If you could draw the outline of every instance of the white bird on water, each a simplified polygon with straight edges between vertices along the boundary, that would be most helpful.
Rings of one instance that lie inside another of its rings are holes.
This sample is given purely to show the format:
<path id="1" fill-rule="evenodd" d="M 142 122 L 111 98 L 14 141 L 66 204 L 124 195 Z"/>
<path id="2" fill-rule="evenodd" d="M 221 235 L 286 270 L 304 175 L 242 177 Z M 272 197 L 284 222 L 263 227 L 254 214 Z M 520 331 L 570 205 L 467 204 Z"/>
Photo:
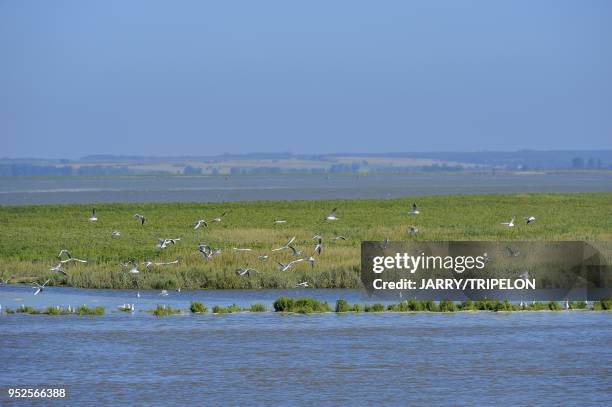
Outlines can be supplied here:
<path id="1" fill-rule="evenodd" d="M 97 221 L 98 219 L 96 215 L 96 211 L 95 207 L 92 211 L 92 214 L 90 218 L 88 219 L 90 222 Z"/>
<path id="2" fill-rule="evenodd" d="M 38 295 L 39 293 L 43 292 L 44 288 L 50 281 L 50 279 L 48 279 L 41 285 L 35 282 L 33 283 L 33 287 L 31 288 L 36 288 L 36 290 L 34 293 L 34 295 Z"/>
<path id="3" fill-rule="evenodd" d="M 270 250 L 274 252 L 286 249 L 289 249 L 291 245 L 294 241 L 296 237 L 294 235 L 290 240 L 281 246 L 277 248 Z"/>
<path id="4" fill-rule="evenodd" d="M 416 202 L 413 202 L 412 208 L 410 214 L 413 215 L 419 215 L 420 213 L 420 211 L 418 210 Z"/>
<path id="5" fill-rule="evenodd" d="M 164 289 L 162 291 L 161 289 L 160 295 L 163 296 L 168 296 L 168 291 Z"/>
<path id="6" fill-rule="evenodd" d="M 515 226 L 514 224 L 515 220 L 515 216 L 514 218 L 513 216 L 510 222 L 503 222 L 500 224 L 508 227 L 511 228 Z"/>
<path id="7" fill-rule="evenodd" d="M 135 214 L 134 213 L 133 218 L 139 220 L 142 226 L 143 225 L 144 225 L 146 220 L 145 216 L 144 216 L 140 214 Z"/>
<path id="8" fill-rule="evenodd" d="M 325 220 L 332 221 L 338 220 L 339 219 L 336 215 L 337 208 L 333 208 L 331 212 L 327 215 L 326 214 Z"/>
<path id="9" fill-rule="evenodd" d="M 303 258 L 299 258 L 301 259 L 294 260 L 289 262 L 285 264 L 278 262 L 276 263 L 279 265 L 279 269 L 282 271 L 286 271 L 290 269 L 293 265 L 304 260 Z"/>

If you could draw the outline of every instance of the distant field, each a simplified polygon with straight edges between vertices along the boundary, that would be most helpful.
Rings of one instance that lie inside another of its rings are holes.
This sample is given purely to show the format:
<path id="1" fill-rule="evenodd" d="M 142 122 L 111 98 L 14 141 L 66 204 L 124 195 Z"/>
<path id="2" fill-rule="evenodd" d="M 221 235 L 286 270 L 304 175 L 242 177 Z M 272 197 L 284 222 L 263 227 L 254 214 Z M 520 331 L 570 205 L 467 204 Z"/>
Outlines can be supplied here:
<path id="1" fill-rule="evenodd" d="M 51 278 L 51 284 L 93 288 L 290 288 L 303 281 L 317 288 L 359 288 L 359 245 L 362 240 L 412 240 L 612 240 L 612 193 L 593 193 L 588 194 L 549 194 L 442 196 L 385 200 L 284 201 L 236 202 L 231 203 L 105 204 L 96 205 L 99 221 L 89 223 L 90 205 L 0 206 L 0 276 L 11 282 L 28 282 Z M 318 233 L 324 236 L 324 248 L 313 269 L 306 261 L 285 272 L 278 270 L 277 263 L 295 259 L 288 250 L 270 252 L 295 235 L 295 244 L 305 258 L 312 255 L 315 243 L 311 238 Z M 73 264 L 65 267 L 68 277 L 48 270 L 58 261 L 56 256 L 61 248 L 70 250 L 73 256 L 88 260 L 87 264 Z M 119 264 L 133 258 L 140 263 L 146 260 L 162 262 L 179 259 L 179 265 L 146 268 L 139 264 L 140 273 L 134 276 Z M 206 243 L 223 251 L 209 261 L 204 261 L 197 250 L 198 243 Z M 197 219 L 211 219 L 227 211 L 222 223 L 211 222 L 209 229 L 194 230 L 193 225 Z M 178 243 L 162 250 L 155 247 L 159 238 L 182 238 Z M 235 276 L 236 268 L 254 267 L 261 272 L 242 277 Z M 325 221 L 324 217 L 334 207 L 338 207 L 338 221 Z M 515 229 L 504 228 L 499 223 L 509 221 L 512 216 L 518 217 Z M 422 214 L 410 217 L 409 210 L 415 199 Z M 143 227 L 131 216 L 136 213 L 145 214 L 147 221 Z M 521 218 L 528 215 L 537 217 L 536 222 L 527 226 Z M 406 233 L 411 225 L 420 231 L 415 238 Z M 252 252 L 233 252 L 232 247 L 253 248 Z M 286 224 L 273 225 L 275 218 L 288 220 Z M 121 237 L 110 237 L 113 230 L 121 231 Z M 270 255 L 266 263 L 257 258 L 262 255 Z M 340 235 L 346 237 L 346 241 L 329 239 Z"/>

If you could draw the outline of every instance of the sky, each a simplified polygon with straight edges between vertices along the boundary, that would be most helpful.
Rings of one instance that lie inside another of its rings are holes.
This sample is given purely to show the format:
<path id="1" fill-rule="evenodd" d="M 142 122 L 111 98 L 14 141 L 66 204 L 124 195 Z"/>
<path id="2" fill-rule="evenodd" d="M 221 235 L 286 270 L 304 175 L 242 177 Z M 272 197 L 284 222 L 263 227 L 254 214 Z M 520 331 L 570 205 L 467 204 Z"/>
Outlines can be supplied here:
<path id="1" fill-rule="evenodd" d="M 74 158 L 95 154 L 176 156 L 260 152 L 324 153 L 349 152 L 472 151 L 534 149 L 612 149 L 612 2 L 606 0 L 426 1 L 246 1 L 38 1 L 0 0 L 0 157 Z"/>

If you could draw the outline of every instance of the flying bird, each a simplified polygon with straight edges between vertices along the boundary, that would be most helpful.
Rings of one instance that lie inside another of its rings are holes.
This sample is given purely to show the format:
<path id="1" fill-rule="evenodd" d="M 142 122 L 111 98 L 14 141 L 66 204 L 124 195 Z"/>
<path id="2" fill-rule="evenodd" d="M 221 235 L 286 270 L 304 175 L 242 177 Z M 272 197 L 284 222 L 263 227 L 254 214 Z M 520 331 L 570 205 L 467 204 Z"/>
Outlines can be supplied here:
<path id="1" fill-rule="evenodd" d="M 412 208 L 410 214 L 413 215 L 419 215 L 420 213 L 420 211 L 418 210 L 416 202 L 413 202 Z"/>
<path id="2" fill-rule="evenodd" d="M 333 221 L 338 220 L 338 216 L 337 218 L 336 213 L 337 208 L 333 208 L 331 212 L 327 215 L 326 214 L 325 220 Z"/>
<path id="3" fill-rule="evenodd" d="M 228 212 L 223 212 L 220 216 L 212 219 L 213 222 L 221 222 L 226 214 Z"/>
<path id="4" fill-rule="evenodd" d="M 322 240 L 323 239 L 319 238 L 314 250 L 314 253 L 318 253 L 316 254 L 320 255 L 322 250 L 323 245 Z"/>
<path id="5" fill-rule="evenodd" d="M 293 246 L 290 245 L 289 248 L 290 249 L 292 250 L 292 256 L 293 256 L 297 257 L 301 255 L 301 251 L 300 251 Z"/>
<path id="6" fill-rule="evenodd" d="M 335 236 L 337 237 L 333 237 L 332 240 L 337 241 L 337 240 L 341 240 L 346 241 L 346 238 L 343 236 Z"/>
<path id="7" fill-rule="evenodd" d="M 276 219 L 273 221 L 273 225 L 274 223 L 275 225 L 287 223 L 287 221 L 282 219 Z"/>
<path id="8" fill-rule="evenodd" d="M 239 268 L 235 270 L 236 275 L 238 276 L 242 276 L 247 275 L 249 278 L 251 273 L 259 273 L 256 269 L 250 268 Z"/>
<path id="9" fill-rule="evenodd" d="M 146 261 L 142 263 L 145 267 L 145 268 L 149 269 L 152 266 L 161 266 L 177 264 L 179 263 L 179 262 L 178 258 L 177 260 L 169 262 L 156 262 Z"/>
<path id="10" fill-rule="evenodd" d="M 303 281 L 305 282 L 301 282 L 296 285 L 296 288 L 305 288 L 309 287 L 309 285 L 307 281 Z"/>
<path id="11" fill-rule="evenodd" d="M 99 220 L 98 219 L 96 215 L 96 210 L 95 207 L 92 211 L 92 215 L 91 216 L 88 220 L 92 222 L 95 221 Z"/>
<path id="12" fill-rule="evenodd" d="M 503 222 L 500 224 L 508 227 L 511 228 L 515 226 L 514 224 L 515 220 L 515 216 L 514 218 L 513 216 L 510 222 Z"/>
<path id="13" fill-rule="evenodd" d="M 50 279 L 49 279 L 46 281 L 41 285 L 35 282 L 33 283 L 33 287 L 31 287 L 36 289 L 36 290 L 33 295 L 37 295 L 43 291 L 45 287 L 50 281 Z"/>
<path id="14" fill-rule="evenodd" d="M 535 221 L 537 219 L 533 216 L 527 216 L 529 217 L 525 217 L 526 223 L 527 224 L 529 224 Z"/>
<path id="15" fill-rule="evenodd" d="M 281 246 L 277 248 L 270 250 L 274 252 L 286 249 L 289 249 L 291 245 L 294 241 L 296 237 L 294 236 L 287 242 Z"/>
<path id="16" fill-rule="evenodd" d="M 67 273 L 61 269 L 63 264 L 64 263 L 60 262 L 50 268 L 50 271 L 57 272 L 61 273 L 62 274 L 67 276 Z"/>
<path id="17" fill-rule="evenodd" d="M 304 260 L 303 258 L 299 258 L 301 259 L 294 260 L 289 262 L 285 264 L 278 262 L 276 263 L 279 265 L 279 269 L 282 271 L 286 271 L 290 269 L 293 265 Z"/>
<path id="18" fill-rule="evenodd" d="M 176 242 L 182 240 L 179 238 L 160 238 L 158 241 L 157 247 L 161 249 L 167 248 L 166 247 L 170 244 L 176 244 Z"/>
<path id="19" fill-rule="evenodd" d="M 195 224 L 194 229 L 196 229 L 200 228 L 200 226 L 204 225 L 207 229 L 208 227 L 208 223 L 203 219 L 199 219 Z"/>
<path id="20" fill-rule="evenodd" d="M 135 214 L 134 216 L 133 214 L 133 218 L 139 220 L 141 223 L 141 225 L 144 225 L 146 220 L 145 216 L 139 214 Z"/>
<path id="21" fill-rule="evenodd" d="M 112 230 L 111 237 L 120 237 L 121 235 L 121 233 L 119 231 L 115 230 L 113 232 Z"/>
<path id="22" fill-rule="evenodd" d="M 316 261 L 314 257 L 313 256 L 309 256 L 311 257 L 306 258 L 306 261 L 310 263 L 312 269 L 313 267 L 314 269 L 315 261 Z"/>
<path id="23" fill-rule="evenodd" d="M 237 252 L 248 252 L 254 250 L 251 248 L 240 248 L 234 247 L 233 250 Z"/>

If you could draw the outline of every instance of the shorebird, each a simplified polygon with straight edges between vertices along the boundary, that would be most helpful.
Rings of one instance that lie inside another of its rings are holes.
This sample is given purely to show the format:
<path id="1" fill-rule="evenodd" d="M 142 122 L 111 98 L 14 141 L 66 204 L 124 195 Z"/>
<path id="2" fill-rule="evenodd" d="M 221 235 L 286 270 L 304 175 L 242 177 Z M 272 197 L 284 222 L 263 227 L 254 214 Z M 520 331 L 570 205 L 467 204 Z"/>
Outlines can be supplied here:
<path id="1" fill-rule="evenodd" d="M 321 254 L 323 243 L 321 237 L 320 239 L 319 237 L 318 242 L 315 246 L 314 253 L 317 253 L 319 255 Z"/>
<path id="2" fill-rule="evenodd" d="M 282 271 L 286 271 L 290 268 L 295 264 L 305 260 L 302 258 L 295 260 L 289 262 L 285 264 L 278 262 L 276 263 L 279 265 L 279 269 Z"/>
<path id="3" fill-rule="evenodd" d="M 337 241 L 338 240 L 342 240 L 346 241 L 346 238 L 343 236 L 336 236 L 337 237 L 333 237 L 331 240 Z"/>
<path id="4" fill-rule="evenodd" d="M 96 210 L 95 207 L 92 211 L 92 215 L 91 216 L 88 220 L 92 222 L 95 221 L 99 220 L 98 219 L 96 215 Z"/>
<path id="5" fill-rule="evenodd" d="M 303 281 L 305 282 L 301 282 L 296 285 L 296 288 L 305 288 L 309 287 L 309 285 L 307 281 Z"/>
<path id="6" fill-rule="evenodd" d="M 336 213 L 337 208 L 333 208 L 331 212 L 327 215 L 325 216 L 325 220 L 332 221 L 338 220 L 338 216 L 337 218 Z"/>
<path id="7" fill-rule="evenodd" d="M 198 246 L 198 250 L 205 260 L 209 260 L 216 254 L 221 253 L 221 250 L 217 248 L 212 248 L 211 246 L 203 244 L 200 243 Z"/>
<path id="8" fill-rule="evenodd" d="M 135 214 L 134 213 L 133 218 L 139 220 L 141 223 L 141 225 L 144 225 L 146 220 L 145 216 L 144 216 L 140 214 Z"/>
<path id="9" fill-rule="evenodd" d="M 409 230 L 410 231 L 408 231 L 411 236 L 416 236 L 418 233 L 419 229 L 413 226 L 411 226 Z"/>
<path id="10" fill-rule="evenodd" d="M 515 220 L 515 216 L 514 218 L 513 216 L 510 222 L 503 222 L 500 224 L 508 227 L 511 228 L 515 226 L 514 224 Z"/>
<path id="11" fill-rule="evenodd" d="M 166 289 L 162 289 L 160 293 L 161 296 L 168 296 L 168 291 Z"/>
<path id="12" fill-rule="evenodd" d="M 296 237 L 294 236 L 287 242 L 281 246 L 277 248 L 270 250 L 273 252 L 282 250 L 287 249 L 289 249 L 291 245 L 294 241 Z"/>
<path id="13" fill-rule="evenodd" d="M 520 251 L 512 249 L 511 247 L 507 246 L 506 245 L 506 249 L 508 253 L 509 257 L 518 257 L 520 255 Z"/>
<path id="14" fill-rule="evenodd" d="M 527 216 L 529 217 L 525 217 L 526 223 L 527 224 L 534 222 L 537 219 L 533 216 Z"/>
<path id="15" fill-rule="evenodd" d="M 287 223 L 287 221 L 282 219 L 276 219 L 273 221 L 273 225 L 274 223 L 275 225 Z"/>
<path id="16" fill-rule="evenodd" d="M 237 252 L 248 252 L 254 250 L 251 248 L 239 248 L 235 247 L 231 249 Z"/>
<path id="17" fill-rule="evenodd" d="M 263 262 L 266 262 L 268 260 L 269 256 L 267 255 L 260 255 L 262 256 L 258 256 L 258 259 Z"/>
<path id="18" fill-rule="evenodd" d="M 413 215 L 419 215 L 420 213 L 421 212 L 417 209 L 417 205 L 416 202 L 413 202 L 412 208 L 410 214 Z"/>
<path id="19" fill-rule="evenodd" d="M 250 268 L 239 268 L 235 270 L 235 272 L 237 276 L 242 276 L 246 275 L 249 277 L 252 272 L 259 273 L 258 270 Z"/>
<path id="20" fill-rule="evenodd" d="M 199 219 L 195 224 L 194 229 L 196 229 L 200 228 L 200 226 L 204 225 L 207 229 L 208 227 L 208 223 L 203 219 Z"/>
<path id="21" fill-rule="evenodd" d="M 38 295 L 39 293 L 43 292 L 44 288 L 50 281 L 50 279 L 48 279 L 41 285 L 35 282 L 33 283 L 33 287 L 31 287 L 36 289 L 36 292 L 35 290 L 34 295 Z"/>
<path id="22" fill-rule="evenodd" d="M 292 256 L 293 256 L 297 257 L 301 255 L 301 251 L 300 251 L 296 248 L 293 246 L 289 246 L 289 250 L 290 248 L 292 251 Z"/>
<path id="23" fill-rule="evenodd" d="M 160 238 L 157 245 L 158 248 L 162 249 L 166 248 L 169 244 L 176 244 L 176 242 L 182 240 L 179 238 L 164 238 L 166 239 Z"/>
<path id="24" fill-rule="evenodd" d="M 221 222 L 226 214 L 228 212 L 225 212 L 223 213 L 218 217 L 212 219 L 213 222 Z"/>
<path id="25" fill-rule="evenodd" d="M 111 237 L 120 237 L 121 235 L 121 233 L 119 231 L 115 230 L 113 232 L 112 230 Z"/>
<path id="26" fill-rule="evenodd" d="M 310 263 L 312 269 L 313 267 L 314 269 L 315 261 L 316 261 L 314 257 L 313 256 L 309 256 L 311 257 L 306 258 L 306 261 Z"/>

